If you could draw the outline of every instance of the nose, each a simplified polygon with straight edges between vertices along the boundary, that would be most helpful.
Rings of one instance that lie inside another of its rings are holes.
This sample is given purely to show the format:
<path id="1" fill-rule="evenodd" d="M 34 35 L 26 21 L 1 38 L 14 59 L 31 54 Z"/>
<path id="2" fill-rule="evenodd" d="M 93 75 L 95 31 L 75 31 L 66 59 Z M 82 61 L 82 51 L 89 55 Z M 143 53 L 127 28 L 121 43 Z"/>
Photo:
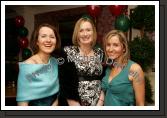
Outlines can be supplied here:
<path id="1" fill-rule="evenodd" d="M 113 50 L 113 46 L 110 46 L 109 49 L 110 52 L 114 51 Z"/>
<path id="2" fill-rule="evenodd" d="M 85 31 L 83 32 L 84 36 L 87 36 L 87 31 Z"/>
<path id="3" fill-rule="evenodd" d="M 51 38 L 49 37 L 48 36 L 46 41 L 48 42 L 51 42 Z"/>

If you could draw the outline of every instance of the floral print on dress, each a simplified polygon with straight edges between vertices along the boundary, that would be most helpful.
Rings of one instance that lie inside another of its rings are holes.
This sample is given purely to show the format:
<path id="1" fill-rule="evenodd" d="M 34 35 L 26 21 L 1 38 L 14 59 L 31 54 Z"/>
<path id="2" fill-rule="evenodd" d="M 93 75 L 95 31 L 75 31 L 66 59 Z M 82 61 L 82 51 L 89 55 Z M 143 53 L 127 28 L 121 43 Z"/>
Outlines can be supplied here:
<path id="1" fill-rule="evenodd" d="M 95 80 L 91 81 L 80 81 L 79 84 L 78 90 L 80 98 L 81 98 L 81 105 L 84 106 L 95 106 L 97 103 L 100 95 L 101 89 L 101 84 L 100 80 Z"/>
<path id="2" fill-rule="evenodd" d="M 85 58 L 87 57 L 85 57 L 80 55 L 79 52 L 79 48 L 76 46 L 66 46 L 64 49 L 67 54 L 67 60 L 70 61 L 74 62 L 77 69 L 80 75 L 96 76 L 97 76 L 101 75 L 102 71 L 102 66 L 101 64 L 103 56 L 103 51 L 99 48 L 95 48 L 93 49 L 94 53 L 94 55 L 89 61 L 89 58 L 87 62 Z"/>
<path id="3" fill-rule="evenodd" d="M 67 57 L 68 61 L 71 61 L 75 63 L 76 68 L 78 72 L 78 76 L 88 76 L 93 78 L 94 77 L 98 77 L 93 79 L 95 80 L 85 80 L 79 81 L 78 86 L 78 90 L 82 106 L 95 106 L 97 103 L 100 95 L 101 89 L 101 78 L 97 78 L 102 74 L 102 66 L 101 64 L 103 56 L 103 51 L 99 48 L 95 48 L 93 49 L 94 53 L 94 57 L 93 55 L 90 59 L 88 59 L 85 57 L 80 55 L 79 50 L 80 49 L 76 46 L 66 46 L 64 49 L 64 51 L 67 53 Z"/>

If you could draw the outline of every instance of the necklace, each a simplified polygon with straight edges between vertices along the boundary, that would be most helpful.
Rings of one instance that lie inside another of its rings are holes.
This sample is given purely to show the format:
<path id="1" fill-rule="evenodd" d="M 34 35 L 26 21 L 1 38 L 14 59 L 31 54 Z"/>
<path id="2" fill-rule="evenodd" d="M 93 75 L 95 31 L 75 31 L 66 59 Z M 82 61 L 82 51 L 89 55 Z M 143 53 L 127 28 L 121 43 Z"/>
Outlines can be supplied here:
<path id="1" fill-rule="evenodd" d="M 49 62 L 44 60 L 43 60 L 40 55 L 38 55 L 40 59 L 43 64 L 47 64 Z"/>
<path id="2" fill-rule="evenodd" d="M 81 56 L 82 58 L 82 63 L 86 65 L 89 65 L 91 58 L 90 54 L 92 51 L 92 49 L 88 50 L 89 51 L 82 50 L 80 47 L 80 52 L 83 53 L 83 56 Z"/>
<path id="3" fill-rule="evenodd" d="M 86 51 L 80 48 L 80 49 L 84 56 L 87 56 L 91 53 L 92 49 L 91 49 L 88 51 Z"/>
<path id="4" fill-rule="evenodd" d="M 47 64 L 45 65 L 43 65 L 43 69 L 47 71 L 45 72 L 49 72 L 50 74 L 49 80 L 50 79 L 54 78 L 53 77 L 53 68 L 51 63 L 48 64 L 48 60 L 47 62 L 41 58 L 41 57 L 38 53 L 38 55 L 40 59 L 43 64 Z"/>

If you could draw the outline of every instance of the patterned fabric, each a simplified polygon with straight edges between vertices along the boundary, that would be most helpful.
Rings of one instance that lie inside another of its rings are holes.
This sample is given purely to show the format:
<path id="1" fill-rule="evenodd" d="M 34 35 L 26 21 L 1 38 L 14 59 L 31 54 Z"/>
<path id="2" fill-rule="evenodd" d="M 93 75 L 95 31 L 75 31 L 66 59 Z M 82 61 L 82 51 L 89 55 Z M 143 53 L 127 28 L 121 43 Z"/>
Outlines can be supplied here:
<path id="1" fill-rule="evenodd" d="M 79 83 L 78 92 L 79 90 L 79 95 L 81 99 L 81 105 L 86 106 L 95 106 L 97 104 L 101 90 L 101 82 L 98 80 L 95 80 L 91 81 L 80 81 Z"/>
<path id="2" fill-rule="evenodd" d="M 67 54 L 67 58 L 69 62 L 70 61 L 75 62 L 75 65 L 78 71 L 79 75 L 97 76 L 101 75 L 102 71 L 102 66 L 101 64 L 103 56 L 103 51 L 99 48 L 95 48 L 93 49 L 94 53 L 95 56 L 92 56 L 89 60 L 85 55 L 85 57 L 80 55 L 79 52 L 79 48 L 76 46 L 66 46 L 64 49 Z"/>
<path id="3" fill-rule="evenodd" d="M 96 105 L 100 95 L 101 89 L 101 80 L 102 78 L 100 77 L 102 73 L 103 69 L 102 68 L 101 62 L 103 57 L 103 51 L 99 48 L 93 48 L 94 54 L 95 55 L 88 59 L 85 55 L 85 57 L 80 55 L 79 50 L 80 49 L 76 46 L 68 46 L 64 48 L 64 50 L 67 54 L 67 60 L 75 63 L 75 66 L 77 70 L 78 80 L 79 80 L 78 85 L 78 90 L 80 98 L 81 104 L 81 105 L 85 106 Z M 81 80 L 78 78 L 82 77 L 83 79 Z"/>
<path id="4" fill-rule="evenodd" d="M 57 62 L 55 58 L 51 57 L 49 60 L 48 64 L 27 64 L 23 62 L 20 62 L 19 65 L 19 71 L 17 87 L 17 96 L 16 100 L 19 101 L 29 101 L 43 98 L 54 95 L 54 94 L 58 93 L 59 89 L 58 71 L 58 66 Z"/>

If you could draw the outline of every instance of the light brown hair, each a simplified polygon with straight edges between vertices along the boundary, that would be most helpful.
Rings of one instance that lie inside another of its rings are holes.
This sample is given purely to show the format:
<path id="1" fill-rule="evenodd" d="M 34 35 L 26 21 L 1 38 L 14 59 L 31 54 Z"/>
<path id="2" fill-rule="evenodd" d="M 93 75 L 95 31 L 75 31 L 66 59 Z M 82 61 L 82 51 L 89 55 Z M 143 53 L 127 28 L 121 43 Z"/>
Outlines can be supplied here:
<path id="1" fill-rule="evenodd" d="M 122 56 L 122 63 L 127 63 L 127 62 L 130 57 L 130 51 L 129 51 L 127 39 L 125 35 L 122 31 L 118 30 L 112 30 L 106 34 L 103 40 L 103 46 L 105 54 L 106 57 L 104 58 L 108 58 L 106 52 L 106 46 L 107 42 L 110 38 L 114 36 L 118 36 L 120 42 L 123 46 L 123 47 L 125 50 Z"/>
<path id="2" fill-rule="evenodd" d="M 97 35 L 96 28 L 92 20 L 88 18 L 84 17 L 86 18 L 83 17 L 81 18 L 77 21 L 75 25 L 73 34 L 72 39 L 73 44 L 77 46 L 79 46 L 79 44 L 78 37 L 81 23 L 86 22 L 90 22 L 92 26 L 93 30 L 93 37 L 92 48 L 96 43 Z"/>

